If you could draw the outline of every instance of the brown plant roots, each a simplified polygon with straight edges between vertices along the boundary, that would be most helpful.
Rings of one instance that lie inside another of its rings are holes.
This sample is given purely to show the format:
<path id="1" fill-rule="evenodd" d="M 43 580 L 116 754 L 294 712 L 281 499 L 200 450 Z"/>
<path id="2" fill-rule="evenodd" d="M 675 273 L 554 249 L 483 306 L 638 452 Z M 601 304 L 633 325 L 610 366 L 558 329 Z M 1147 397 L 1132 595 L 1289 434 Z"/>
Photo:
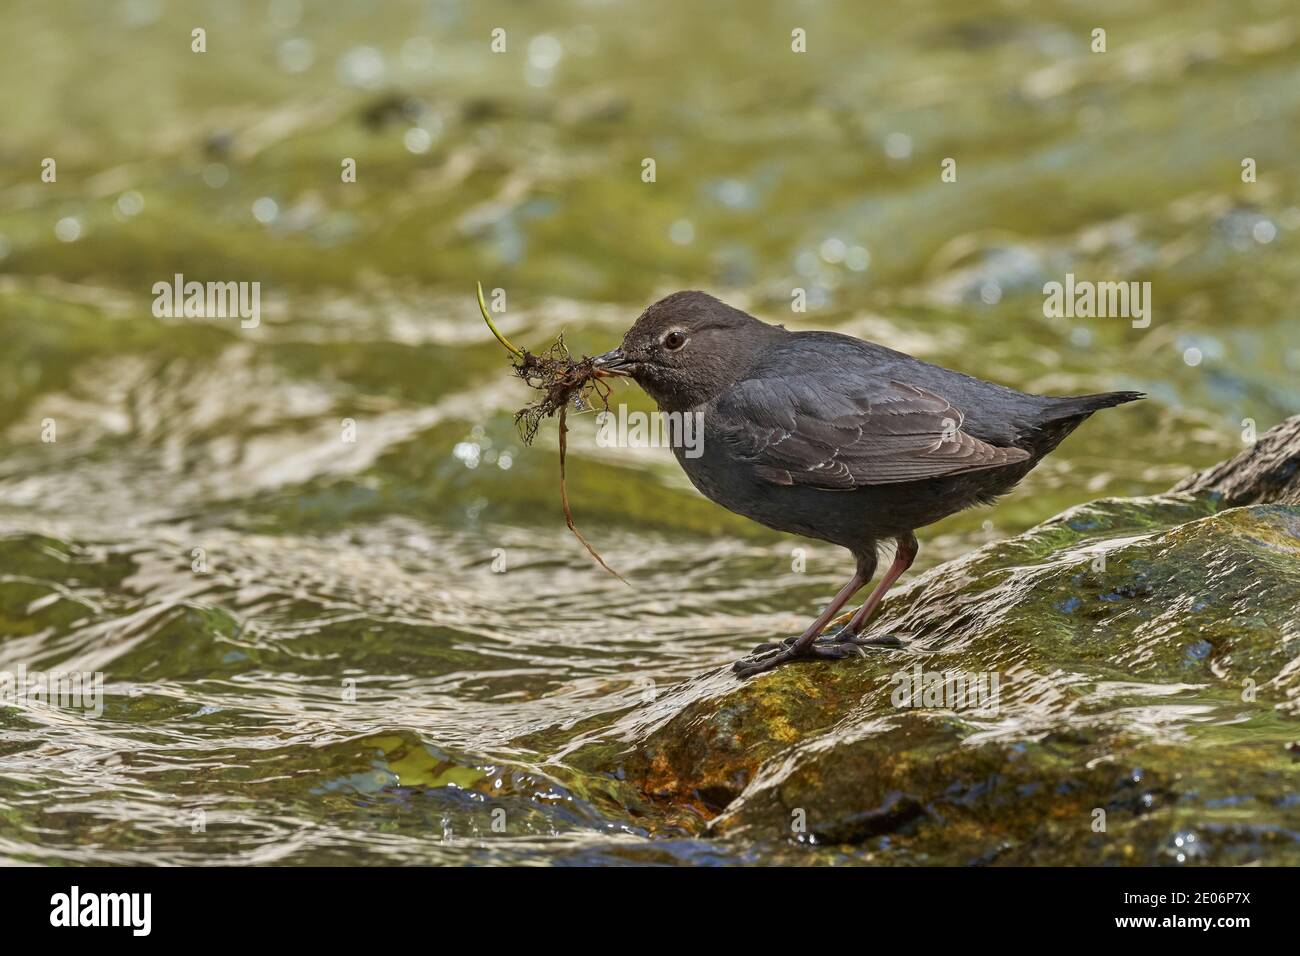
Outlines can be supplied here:
<path id="1" fill-rule="evenodd" d="M 529 386 L 544 393 L 542 398 L 520 409 L 515 416 L 515 421 L 525 445 L 531 445 L 542 420 L 566 409 L 571 402 L 580 410 L 591 408 L 598 399 L 604 408 L 608 408 L 609 389 L 595 377 L 594 360 L 587 358 L 577 361 L 573 359 L 560 335 L 546 352 L 535 354 L 525 350 L 514 366 L 515 373 Z"/>
<path id="2" fill-rule="evenodd" d="M 515 415 L 516 426 L 525 445 L 531 445 L 542 420 L 559 413 L 560 496 L 567 527 L 602 568 L 626 584 L 626 580 L 609 566 L 576 526 L 567 494 L 566 477 L 567 429 L 566 418 L 570 405 L 580 410 L 588 410 L 599 404 L 607 411 L 611 392 L 608 386 L 597 378 L 593 358 L 574 360 L 560 335 L 546 352 L 535 354 L 523 349 L 512 366 L 516 374 L 530 387 L 543 392 L 543 397 L 521 409 Z"/>

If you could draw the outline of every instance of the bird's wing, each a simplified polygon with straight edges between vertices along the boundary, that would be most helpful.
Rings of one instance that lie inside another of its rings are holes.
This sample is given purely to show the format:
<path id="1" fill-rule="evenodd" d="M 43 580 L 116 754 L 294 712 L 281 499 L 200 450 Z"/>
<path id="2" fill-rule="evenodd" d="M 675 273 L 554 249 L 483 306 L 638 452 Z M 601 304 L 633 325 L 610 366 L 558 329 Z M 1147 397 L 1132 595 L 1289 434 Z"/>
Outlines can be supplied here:
<path id="1" fill-rule="evenodd" d="M 996 446 L 962 432 L 963 414 L 942 397 L 921 387 L 896 381 L 874 382 L 867 388 L 845 391 L 843 379 L 817 375 L 759 378 L 739 382 L 716 403 L 712 434 L 729 445 L 736 457 L 751 463 L 758 477 L 778 485 L 801 485 L 830 490 L 849 490 L 861 486 L 914 481 L 969 472 L 1022 461 L 1030 454 L 1021 448 Z"/>

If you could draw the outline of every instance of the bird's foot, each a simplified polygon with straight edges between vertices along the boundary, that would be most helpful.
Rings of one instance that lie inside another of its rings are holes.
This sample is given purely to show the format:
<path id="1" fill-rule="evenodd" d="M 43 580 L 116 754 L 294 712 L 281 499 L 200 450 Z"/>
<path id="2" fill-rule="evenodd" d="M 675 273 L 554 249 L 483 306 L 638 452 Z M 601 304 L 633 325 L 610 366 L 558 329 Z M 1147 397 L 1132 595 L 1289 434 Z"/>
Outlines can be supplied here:
<path id="1" fill-rule="evenodd" d="M 754 653 L 736 662 L 733 666 L 733 671 L 742 679 L 774 669 L 784 664 L 799 661 L 811 661 L 821 659 L 838 659 L 853 655 L 865 655 L 864 651 L 851 645 L 822 645 L 815 643 L 798 648 L 792 640 L 788 643 L 760 645 Z"/>
<path id="2" fill-rule="evenodd" d="M 820 638 L 800 649 L 796 649 L 798 638 L 790 638 L 778 643 L 767 643 L 756 646 L 753 652 L 733 665 L 733 671 L 743 679 L 794 661 L 836 660 L 854 656 L 866 657 L 865 647 L 899 648 L 904 645 L 896 636 L 887 634 L 870 637 L 862 637 L 844 633 L 844 629 L 834 635 Z"/>
<path id="3" fill-rule="evenodd" d="M 814 642 L 814 646 L 824 647 L 834 645 L 851 645 L 861 647 L 876 646 L 874 647 L 897 648 L 904 646 L 902 641 L 893 634 L 884 634 L 867 637 L 852 634 L 847 632 L 846 626 L 834 634 L 817 638 Z M 770 642 L 757 645 L 750 656 L 762 655 L 775 650 L 790 648 L 799 638 L 791 637 L 779 642 Z"/>
<path id="4" fill-rule="evenodd" d="M 859 647 L 878 647 L 896 649 L 904 646 L 903 641 L 894 634 L 879 634 L 871 636 L 865 636 L 849 632 L 846 625 L 834 634 L 818 639 L 817 644 L 846 644 Z"/>

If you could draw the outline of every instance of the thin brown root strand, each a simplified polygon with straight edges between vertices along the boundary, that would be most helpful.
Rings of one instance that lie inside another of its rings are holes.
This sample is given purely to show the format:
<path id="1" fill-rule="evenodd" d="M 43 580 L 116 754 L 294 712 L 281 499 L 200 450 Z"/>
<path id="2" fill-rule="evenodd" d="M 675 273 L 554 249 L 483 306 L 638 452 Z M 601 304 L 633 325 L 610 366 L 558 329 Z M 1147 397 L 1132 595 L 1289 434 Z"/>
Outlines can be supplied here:
<path id="1" fill-rule="evenodd" d="M 563 511 L 567 526 L 572 533 L 582 544 L 590 555 L 603 569 L 631 588 L 630 583 L 617 572 L 610 568 L 604 560 L 575 525 L 567 493 L 566 478 L 567 428 L 566 420 L 567 414 L 567 404 L 559 409 L 559 453 L 560 475 L 560 492 Z"/>

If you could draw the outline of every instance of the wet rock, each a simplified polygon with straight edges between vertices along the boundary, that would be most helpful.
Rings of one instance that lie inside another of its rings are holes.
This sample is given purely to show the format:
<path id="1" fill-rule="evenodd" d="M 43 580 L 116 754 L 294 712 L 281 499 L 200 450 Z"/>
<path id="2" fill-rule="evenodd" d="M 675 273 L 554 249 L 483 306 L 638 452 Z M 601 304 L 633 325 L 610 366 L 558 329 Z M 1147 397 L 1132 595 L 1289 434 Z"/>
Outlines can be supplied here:
<path id="1" fill-rule="evenodd" d="M 1226 507 L 1258 503 L 1277 503 L 1300 504 L 1300 414 L 1286 420 L 1266 433 L 1244 451 L 1233 458 L 1193 475 L 1179 483 L 1173 490 L 1193 492 L 1209 491 L 1223 494 Z"/>
<path id="2" fill-rule="evenodd" d="M 836 846 L 881 863 L 1299 863 L 1300 815 L 1291 746 L 1300 734 L 1300 516 L 1295 463 L 1300 436 L 1300 416 L 1278 426 L 1248 452 L 1151 498 L 1101 500 L 1072 509 L 1030 530 L 932 570 L 889 599 L 873 631 L 901 636 L 902 650 L 878 650 L 861 660 L 793 665 L 743 683 L 721 670 L 666 694 L 647 715 L 630 717 L 635 747 L 616 757 L 621 773 L 646 799 L 720 839 Z"/>

